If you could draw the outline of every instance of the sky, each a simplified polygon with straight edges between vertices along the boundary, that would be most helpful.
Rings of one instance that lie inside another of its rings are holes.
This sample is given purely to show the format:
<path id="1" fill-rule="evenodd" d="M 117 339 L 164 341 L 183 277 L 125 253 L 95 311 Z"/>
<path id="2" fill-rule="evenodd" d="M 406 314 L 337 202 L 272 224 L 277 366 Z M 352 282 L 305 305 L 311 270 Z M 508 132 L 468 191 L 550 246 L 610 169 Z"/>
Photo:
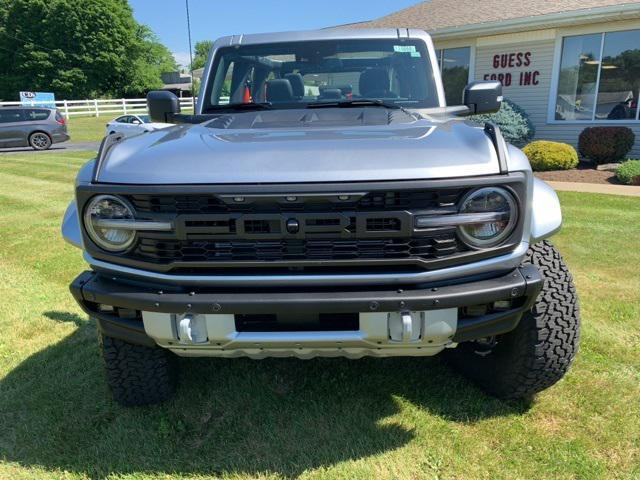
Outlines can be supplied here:
<path id="1" fill-rule="evenodd" d="M 191 23 L 192 43 L 202 40 L 214 40 L 221 36 L 235 34 L 312 29 L 374 19 L 418 3 L 419 0 L 242 0 L 188 0 Z M 161 40 L 174 54 L 178 63 L 184 66 L 189 64 L 189 52 L 185 0 L 130 0 L 136 20 L 151 27 Z"/>

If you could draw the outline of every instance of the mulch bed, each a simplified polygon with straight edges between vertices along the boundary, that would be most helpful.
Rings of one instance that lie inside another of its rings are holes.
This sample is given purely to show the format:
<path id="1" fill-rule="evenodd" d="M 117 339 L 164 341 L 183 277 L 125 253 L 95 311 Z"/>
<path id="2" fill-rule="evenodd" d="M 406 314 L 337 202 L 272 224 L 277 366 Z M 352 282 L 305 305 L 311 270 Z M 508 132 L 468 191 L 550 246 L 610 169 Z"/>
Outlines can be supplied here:
<path id="1" fill-rule="evenodd" d="M 543 180 L 552 181 L 601 184 L 621 184 L 616 178 L 614 172 L 608 171 L 602 171 L 596 170 L 592 164 L 581 162 L 576 169 L 541 172 L 535 172 L 535 176 Z"/>

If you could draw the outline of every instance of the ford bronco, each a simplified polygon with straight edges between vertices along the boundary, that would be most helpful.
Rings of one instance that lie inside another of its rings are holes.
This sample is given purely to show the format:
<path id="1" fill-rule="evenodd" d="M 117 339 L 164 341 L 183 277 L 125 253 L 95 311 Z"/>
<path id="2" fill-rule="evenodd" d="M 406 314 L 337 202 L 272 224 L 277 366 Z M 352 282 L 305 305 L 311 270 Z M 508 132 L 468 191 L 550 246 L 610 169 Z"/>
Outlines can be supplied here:
<path id="1" fill-rule="evenodd" d="M 207 61 L 194 115 L 181 114 L 178 99 L 170 92 L 149 92 L 148 109 L 153 121 L 173 123 L 172 127 L 127 138 L 117 133 L 104 138 L 97 156 L 78 172 L 74 199 L 63 218 L 63 237 L 82 250 L 91 269 L 79 275 L 69 287 L 82 308 L 96 321 L 109 384 L 116 401 L 128 406 L 162 402 L 174 394 L 178 377 L 176 356 L 224 357 L 339 356 L 347 358 L 445 355 L 454 367 L 491 394 L 508 399 L 528 398 L 558 381 L 567 370 L 578 348 L 579 322 L 577 298 L 570 273 L 548 238 L 560 229 L 562 220 L 558 198 L 552 189 L 534 176 L 523 152 L 505 142 L 497 125 L 474 123 L 464 116 L 497 111 L 502 101 L 500 82 L 472 82 L 463 90 L 460 106 L 447 106 L 433 44 L 426 32 L 407 29 L 367 30 L 329 29 L 319 31 L 229 36 L 216 40 Z"/>

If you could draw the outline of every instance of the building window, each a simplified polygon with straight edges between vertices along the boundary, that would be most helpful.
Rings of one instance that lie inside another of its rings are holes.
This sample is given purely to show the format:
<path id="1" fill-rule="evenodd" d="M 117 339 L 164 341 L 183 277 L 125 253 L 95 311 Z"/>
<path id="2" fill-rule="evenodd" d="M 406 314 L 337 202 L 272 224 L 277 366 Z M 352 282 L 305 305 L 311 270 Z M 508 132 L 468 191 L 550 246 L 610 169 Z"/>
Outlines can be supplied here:
<path id="1" fill-rule="evenodd" d="M 639 119 L 638 100 L 640 93 L 640 30 L 625 31 L 564 37 L 563 42 L 555 112 L 555 119 L 561 121 L 635 121 Z"/>
<path id="2" fill-rule="evenodd" d="M 462 47 L 464 48 L 442 49 L 437 51 L 439 64 L 441 71 L 447 105 L 460 105 L 462 102 L 463 91 L 469 80 L 470 64 L 470 47 Z"/>

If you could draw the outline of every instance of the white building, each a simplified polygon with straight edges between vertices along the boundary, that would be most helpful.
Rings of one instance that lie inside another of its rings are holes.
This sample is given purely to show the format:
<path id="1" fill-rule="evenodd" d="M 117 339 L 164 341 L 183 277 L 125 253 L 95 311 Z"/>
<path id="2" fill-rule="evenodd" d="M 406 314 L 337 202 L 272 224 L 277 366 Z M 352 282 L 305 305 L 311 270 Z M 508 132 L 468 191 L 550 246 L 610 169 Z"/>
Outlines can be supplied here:
<path id="1" fill-rule="evenodd" d="M 464 83 L 471 80 L 497 79 L 503 82 L 504 95 L 525 109 L 536 127 L 536 138 L 577 144 L 578 135 L 586 126 L 621 125 L 630 127 L 637 136 L 631 156 L 640 157 L 640 111 L 638 99 L 640 95 L 640 3 L 621 0 L 534 0 L 523 2 L 504 0 L 430 0 L 373 21 L 354 25 L 354 27 L 403 27 L 424 29 L 432 35 L 439 55 L 448 103 L 459 104 Z"/>

